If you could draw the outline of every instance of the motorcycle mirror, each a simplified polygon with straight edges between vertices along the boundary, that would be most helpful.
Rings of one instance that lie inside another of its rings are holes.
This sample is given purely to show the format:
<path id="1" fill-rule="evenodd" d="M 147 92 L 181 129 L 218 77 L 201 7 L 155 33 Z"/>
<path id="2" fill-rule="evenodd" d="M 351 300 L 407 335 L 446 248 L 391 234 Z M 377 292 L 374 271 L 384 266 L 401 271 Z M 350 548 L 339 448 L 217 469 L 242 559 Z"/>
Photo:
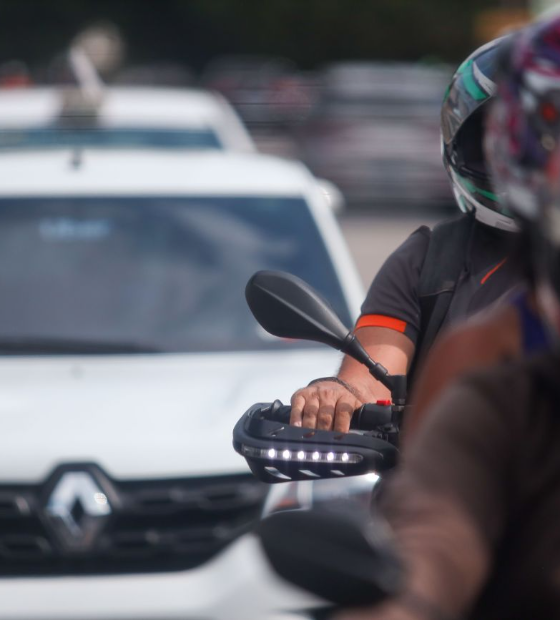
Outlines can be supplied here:
<path id="1" fill-rule="evenodd" d="M 246 299 L 250 309 L 256 319 L 267 332 L 278 337 L 313 341 L 325 344 L 348 354 L 369 367 L 372 362 L 353 334 L 346 328 L 327 301 L 307 283 L 292 274 L 278 271 L 259 271 L 250 278 L 245 290 Z"/>
<path id="2" fill-rule="evenodd" d="M 386 523 L 379 518 L 370 514 L 342 513 L 331 511 L 306 510 L 276 513 L 260 522 L 256 529 L 256 533 L 273 568 L 282 578 L 339 606 L 355 606 L 376 604 L 389 597 L 395 596 L 401 590 L 404 580 L 404 569 L 393 547 Z"/>

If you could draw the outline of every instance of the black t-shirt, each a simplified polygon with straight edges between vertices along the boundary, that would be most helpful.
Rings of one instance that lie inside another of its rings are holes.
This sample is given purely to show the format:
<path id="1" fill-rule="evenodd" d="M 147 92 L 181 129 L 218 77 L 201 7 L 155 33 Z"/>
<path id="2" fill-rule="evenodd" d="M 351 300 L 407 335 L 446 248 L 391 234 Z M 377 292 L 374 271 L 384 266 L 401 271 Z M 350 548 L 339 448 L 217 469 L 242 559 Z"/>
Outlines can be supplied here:
<path id="1" fill-rule="evenodd" d="M 382 266 L 373 281 L 364 302 L 356 328 L 371 326 L 389 327 L 403 333 L 416 345 L 421 327 L 420 305 L 418 290 L 421 272 L 429 243 L 431 232 L 428 227 L 422 226 L 409 236 L 399 248 L 392 253 Z M 473 227 L 465 263 L 445 320 L 442 327 L 452 324 L 483 309 L 501 297 L 520 282 L 519 271 L 506 258 L 510 251 L 512 233 L 499 230 L 475 221 Z"/>

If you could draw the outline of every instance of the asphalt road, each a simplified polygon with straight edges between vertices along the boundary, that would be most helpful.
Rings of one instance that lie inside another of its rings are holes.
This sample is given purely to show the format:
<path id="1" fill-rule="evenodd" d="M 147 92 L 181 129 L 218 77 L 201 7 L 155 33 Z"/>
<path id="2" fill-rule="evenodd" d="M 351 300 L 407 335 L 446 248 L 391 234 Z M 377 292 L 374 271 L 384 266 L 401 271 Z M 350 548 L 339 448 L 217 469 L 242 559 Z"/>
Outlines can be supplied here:
<path id="1" fill-rule="evenodd" d="M 423 224 L 430 226 L 447 216 L 455 215 L 451 210 L 447 212 L 420 211 L 416 213 L 384 214 L 346 213 L 339 218 L 339 222 L 366 289 L 384 260 L 410 233 Z"/>

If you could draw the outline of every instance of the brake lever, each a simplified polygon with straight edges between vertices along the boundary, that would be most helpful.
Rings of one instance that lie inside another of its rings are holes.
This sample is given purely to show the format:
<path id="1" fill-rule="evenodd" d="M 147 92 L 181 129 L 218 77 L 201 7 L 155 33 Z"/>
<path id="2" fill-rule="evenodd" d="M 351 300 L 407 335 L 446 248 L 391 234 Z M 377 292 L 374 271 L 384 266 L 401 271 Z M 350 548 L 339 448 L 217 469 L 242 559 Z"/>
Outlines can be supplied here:
<path id="1" fill-rule="evenodd" d="M 374 432 L 381 438 L 386 438 L 396 445 L 399 430 L 399 426 L 395 421 L 395 416 L 394 407 L 384 402 L 382 403 L 368 403 L 355 410 L 352 416 L 350 424 L 350 429 L 355 431 Z M 290 405 L 283 405 L 281 401 L 275 400 L 270 406 L 263 409 L 261 413 L 265 419 L 287 425 L 290 423 L 291 409 Z"/>

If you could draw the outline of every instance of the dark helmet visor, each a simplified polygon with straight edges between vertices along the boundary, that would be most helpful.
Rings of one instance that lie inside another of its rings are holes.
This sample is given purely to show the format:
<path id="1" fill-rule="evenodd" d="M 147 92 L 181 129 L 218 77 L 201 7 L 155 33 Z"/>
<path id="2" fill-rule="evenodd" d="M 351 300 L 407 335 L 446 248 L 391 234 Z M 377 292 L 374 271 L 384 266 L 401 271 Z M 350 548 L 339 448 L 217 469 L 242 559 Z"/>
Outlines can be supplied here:
<path id="1" fill-rule="evenodd" d="M 500 47 L 499 43 L 504 39 L 499 39 L 478 51 L 470 57 L 459 67 L 454 76 L 444 99 L 441 118 L 442 132 L 442 137 L 445 145 L 450 145 L 465 122 L 483 103 L 493 95 L 495 88 L 494 80 L 497 72 L 497 57 Z"/>

